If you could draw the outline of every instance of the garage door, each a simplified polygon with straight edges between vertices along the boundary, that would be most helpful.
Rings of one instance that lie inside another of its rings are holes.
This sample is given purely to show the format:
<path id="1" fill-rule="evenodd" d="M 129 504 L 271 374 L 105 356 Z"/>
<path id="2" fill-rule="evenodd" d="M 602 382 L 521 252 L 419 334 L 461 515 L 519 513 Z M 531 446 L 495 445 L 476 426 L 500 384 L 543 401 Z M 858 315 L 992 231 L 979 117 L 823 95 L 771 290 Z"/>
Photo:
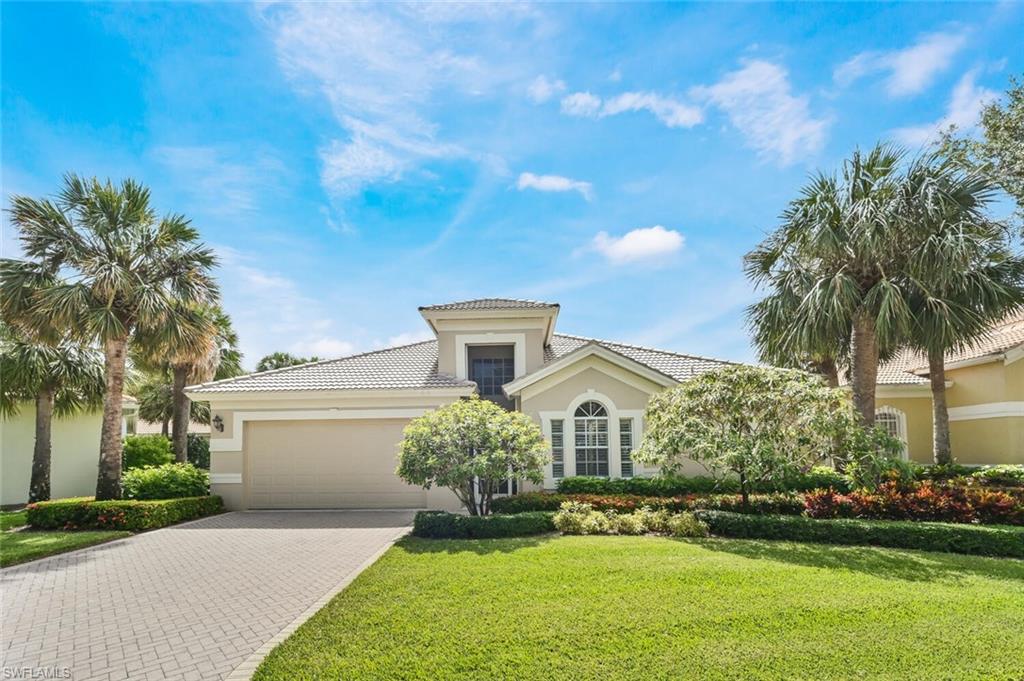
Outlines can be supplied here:
<path id="1" fill-rule="evenodd" d="M 250 508 L 416 508 L 425 506 L 425 490 L 408 485 L 396 477 L 397 449 L 407 419 L 379 420 L 281 421 L 249 422 L 245 424 L 246 462 Z"/>

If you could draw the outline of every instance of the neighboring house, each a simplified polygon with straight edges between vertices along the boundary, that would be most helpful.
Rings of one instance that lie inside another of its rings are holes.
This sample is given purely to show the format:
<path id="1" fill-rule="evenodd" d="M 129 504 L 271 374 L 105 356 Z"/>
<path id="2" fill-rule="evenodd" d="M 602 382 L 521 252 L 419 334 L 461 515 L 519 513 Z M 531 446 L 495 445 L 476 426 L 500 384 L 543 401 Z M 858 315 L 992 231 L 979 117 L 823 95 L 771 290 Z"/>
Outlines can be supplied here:
<path id="1" fill-rule="evenodd" d="M 163 424 L 139 419 L 138 414 L 138 399 L 125 395 L 124 402 L 125 435 L 154 435 L 163 433 Z M 189 427 L 188 433 L 209 437 L 210 431 L 210 425 L 191 421 Z M 168 423 L 168 434 L 173 433 L 173 428 Z"/>
<path id="2" fill-rule="evenodd" d="M 1024 464 L 1024 311 L 1008 318 L 993 327 L 987 337 L 964 351 L 948 354 L 946 358 L 947 402 L 949 409 L 951 445 L 954 458 L 961 464 Z M 904 442 L 909 459 L 924 463 L 932 463 L 932 408 L 927 359 L 918 353 L 904 351 L 880 367 L 878 379 L 876 421 Z"/>
<path id="3" fill-rule="evenodd" d="M 213 492 L 222 496 L 229 508 L 457 508 L 458 502 L 449 489 L 424 489 L 406 484 L 396 476 L 397 450 L 406 423 L 427 411 L 475 393 L 532 416 L 552 444 L 553 462 L 546 467 L 544 488 L 553 488 L 560 477 L 578 475 L 621 477 L 654 473 L 631 462 L 630 454 L 643 435 L 643 410 L 652 394 L 728 362 L 625 344 L 555 333 L 559 305 L 526 300 L 482 299 L 419 308 L 437 339 L 343 358 L 265 372 L 189 387 L 190 398 L 211 402 L 211 477 Z M 514 481 L 502 491 L 515 492 Z"/>
<path id="4" fill-rule="evenodd" d="M 81 412 L 65 417 L 53 417 L 51 429 L 51 499 L 90 496 L 95 493 L 97 479 L 102 419 L 102 409 L 89 412 Z M 23 505 L 28 501 L 28 497 L 35 440 L 35 407 L 33 402 L 25 402 L 14 417 L 0 419 L 0 506 L 5 507 Z M 126 397 L 124 403 L 125 416 L 122 421 L 122 434 L 126 432 L 131 413 L 137 406 L 133 398 Z"/>

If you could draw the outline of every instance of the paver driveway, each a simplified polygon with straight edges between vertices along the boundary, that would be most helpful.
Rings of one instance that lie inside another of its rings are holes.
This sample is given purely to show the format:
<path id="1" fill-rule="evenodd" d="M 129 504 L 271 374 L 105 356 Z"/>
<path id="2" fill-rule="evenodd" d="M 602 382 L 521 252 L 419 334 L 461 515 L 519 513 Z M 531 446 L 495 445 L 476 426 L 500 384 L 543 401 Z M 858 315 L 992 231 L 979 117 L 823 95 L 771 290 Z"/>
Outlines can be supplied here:
<path id="1" fill-rule="evenodd" d="M 398 511 L 286 511 L 229 513 L 0 571 L 2 603 L 3 678 L 46 678 L 105 679 L 216 679 L 225 677 L 286 626 L 409 528 L 413 513 Z M 36 676 L 26 675 L 22 668 L 36 669 Z"/>

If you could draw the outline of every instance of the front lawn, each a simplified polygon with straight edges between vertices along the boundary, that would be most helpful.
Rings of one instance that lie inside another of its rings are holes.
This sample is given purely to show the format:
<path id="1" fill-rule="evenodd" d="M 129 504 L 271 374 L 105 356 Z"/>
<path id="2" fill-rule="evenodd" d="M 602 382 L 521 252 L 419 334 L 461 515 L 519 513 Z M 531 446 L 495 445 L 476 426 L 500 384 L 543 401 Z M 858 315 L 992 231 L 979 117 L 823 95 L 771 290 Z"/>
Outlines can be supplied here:
<path id="1" fill-rule="evenodd" d="M 76 531 L 72 532 L 36 531 L 0 531 L 0 568 L 43 557 L 73 550 L 127 536 L 132 533 L 124 531 Z"/>
<path id="2" fill-rule="evenodd" d="M 19 510 L 17 511 L 8 511 L 0 512 L 0 531 L 4 531 L 26 525 L 27 523 L 27 510 Z"/>
<path id="3" fill-rule="evenodd" d="M 405 538 L 271 654 L 258 669 L 255 679 L 450 679 L 516 678 L 539 679 L 778 678 L 1017 678 L 1024 666 L 1024 561 L 860 547 L 840 547 L 781 542 L 715 539 L 688 541 L 650 537 L 546 537 L 446 541 Z"/>

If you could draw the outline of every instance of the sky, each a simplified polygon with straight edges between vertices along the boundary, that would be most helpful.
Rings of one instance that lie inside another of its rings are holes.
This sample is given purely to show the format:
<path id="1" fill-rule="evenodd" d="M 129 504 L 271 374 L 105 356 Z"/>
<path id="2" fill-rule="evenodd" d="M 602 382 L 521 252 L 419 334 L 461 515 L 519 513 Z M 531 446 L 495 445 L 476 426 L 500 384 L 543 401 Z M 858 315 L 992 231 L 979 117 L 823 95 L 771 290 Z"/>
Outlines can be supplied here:
<path id="1" fill-rule="evenodd" d="M 2 195 L 52 196 L 66 172 L 117 180 L 132 177 L 150 186 L 158 210 L 186 214 L 221 259 L 217 274 L 249 368 L 271 350 L 333 357 L 432 337 L 417 306 L 478 297 L 520 297 L 561 303 L 558 331 L 734 360 L 754 360 L 743 312 L 759 296 L 742 273 L 742 257 L 777 225 L 777 217 L 812 172 L 835 169 L 853 149 L 888 139 L 918 151 L 951 123 L 970 134 L 982 107 L 1005 91 L 1011 75 L 1024 74 L 1024 3 L 904 4 L 259 4 L 69 4 L 4 2 L 1 6 Z M 17 235 L 3 216 L 3 256 L 18 257 Z"/>

